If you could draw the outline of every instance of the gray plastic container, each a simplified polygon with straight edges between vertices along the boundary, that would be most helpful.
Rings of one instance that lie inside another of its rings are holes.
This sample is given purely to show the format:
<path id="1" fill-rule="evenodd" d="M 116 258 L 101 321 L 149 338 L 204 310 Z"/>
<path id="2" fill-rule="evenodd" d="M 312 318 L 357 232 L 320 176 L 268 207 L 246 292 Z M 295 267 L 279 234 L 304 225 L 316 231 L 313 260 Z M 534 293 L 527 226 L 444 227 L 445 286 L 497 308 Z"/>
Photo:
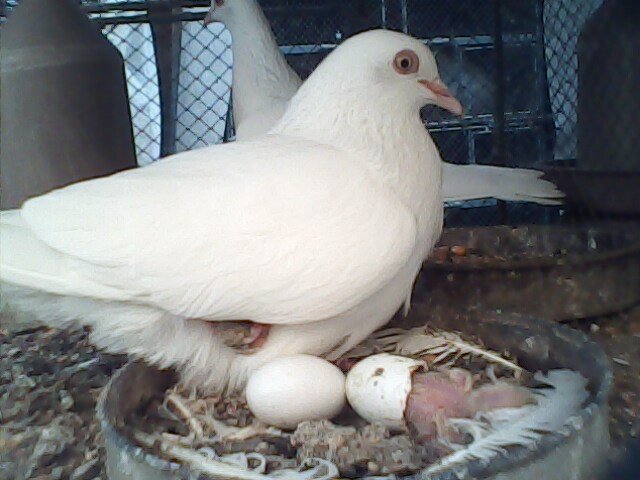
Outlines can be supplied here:
<path id="1" fill-rule="evenodd" d="M 119 52 L 100 32 L 81 10 L 78 2 L 73 0 L 22 0 L 9 17 L 0 34 L 0 122 L 0 208 L 7 209 L 19 207 L 25 199 L 77 181 L 108 174 L 136 165 L 133 138 L 123 60 Z"/>
<path id="2" fill-rule="evenodd" d="M 578 166 L 586 170 L 612 172 L 640 172 L 640 136 L 637 132 L 640 121 L 640 96 L 637 91 L 640 80 L 640 62 L 637 57 L 640 46 L 640 2 L 636 0 L 606 0 L 584 25 L 578 40 Z M 611 190 L 610 195 L 617 196 L 617 190 Z"/>

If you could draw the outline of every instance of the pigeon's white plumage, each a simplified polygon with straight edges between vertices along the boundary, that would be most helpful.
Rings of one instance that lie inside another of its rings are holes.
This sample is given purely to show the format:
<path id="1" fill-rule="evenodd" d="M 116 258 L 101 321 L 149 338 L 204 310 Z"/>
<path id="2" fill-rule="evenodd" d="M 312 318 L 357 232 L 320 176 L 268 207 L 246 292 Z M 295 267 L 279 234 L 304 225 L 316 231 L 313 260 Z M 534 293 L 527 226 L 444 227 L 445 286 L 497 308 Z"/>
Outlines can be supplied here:
<path id="1" fill-rule="evenodd" d="M 280 119 L 290 98 L 294 95 L 301 83 L 300 79 L 290 67 L 280 50 L 266 18 L 256 0 L 226 0 L 222 2 L 214 2 L 205 22 L 218 21 L 224 23 L 231 33 L 234 63 L 233 70 L 233 103 L 236 138 L 241 140 L 255 138 L 270 130 Z M 527 169 L 477 165 L 459 165 L 443 162 L 443 198 L 445 202 L 480 199 L 492 197 L 508 201 L 527 201 L 550 205 L 557 204 L 563 195 L 554 184 L 541 178 L 542 172 Z"/>
<path id="2" fill-rule="evenodd" d="M 276 40 L 260 7 L 255 1 L 237 0 L 228 0 L 220 5 L 214 4 L 204 22 L 222 21 L 233 34 L 232 51 L 234 62 L 234 71 L 242 74 L 232 75 L 232 97 L 235 115 L 243 121 L 236 121 L 236 138 L 241 139 L 250 139 L 261 135 L 274 126 L 284 113 L 287 103 L 294 95 L 302 83 L 299 77 L 291 68 L 277 46 Z"/>
<path id="3" fill-rule="evenodd" d="M 62 275 L 40 276 L 41 286 L 51 293 L 80 296 L 85 294 L 85 264 L 89 264 L 91 280 L 106 288 L 90 292 L 106 299 L 149 302 L 175 315 L 213 320 L 246 319 L 269 324 L 302 323 L 333 316 L 360 303 L 386 284 L 411 255 L 416 241 L 416 223 L 409 210 L 345 152 L 310 142 L 272 137 L 259 141 L 193 151 L 167 159 L 148 171 L 139 168 L 125 174 L 81 183 L 26 202 L 20 216 L 38 240 L 73 260 L 75 269 L 62 270 Z M 2 264 L 7 275 L 25 273 L 21 265 Z M 360 241 L 371 238 L 364 250 Z M 157 199 L 161 191 L 165 201 Z"/>
<path id="4" fill-rule="evenodd" d="M 12 311 L 32 315 L 54 326 L 78 321 L 91 326 L 93 338 L 100 346 L 142 357 L 161 366 L 176 366 L 187 380 L 213 390 L 242 387 L 249 371 L 276 356 L 303 352 L 335 358 L 385 323 L 408 298 L 416 274 L 442 229 L 441 162 L 436 147 L 420 122 L 419 111 L 424 104 L 451 104 L 426 86 L 439 76 L 432 53 L 416 39 L 395 32 L 371 31 L 354 37 L 335 50 L 297 92 L 279 124 L 265 137 L 178 154 L 150 166 L 76 184 L 27 201 L 19 211 L 2 212 L 0 227 L 0 275 L 3 301 Z M 272 325 L 265 344 L 251 354 L 242 354 L 225 345 L 210 326 L 213 321 L 247 320 Z M 398 53 L 409 48 L 420 62 L 418 71 L 400 73 L 392 67 Z"/>
<path id="5" fill-rule="evenodd" d="M 501 167 L 486 165 L 460 165 L 443 162 L 443 197 L 445 202 L 451 202 L 480 199 L 492 197 L 503 201 L 533 202 L 543 205 L 558 205 L 563 195 L 554 184 L 541 178 L 544 172 L 530 169 Z"/>

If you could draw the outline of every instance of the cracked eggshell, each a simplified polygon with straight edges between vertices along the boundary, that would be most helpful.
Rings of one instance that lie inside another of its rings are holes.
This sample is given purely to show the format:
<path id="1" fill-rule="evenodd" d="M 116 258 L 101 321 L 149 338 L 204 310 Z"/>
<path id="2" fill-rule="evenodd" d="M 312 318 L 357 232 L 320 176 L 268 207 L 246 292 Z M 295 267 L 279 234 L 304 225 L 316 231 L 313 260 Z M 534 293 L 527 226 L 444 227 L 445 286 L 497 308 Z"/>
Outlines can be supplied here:
<path id="1" fill-rule="evenodd" d="M 301 354 L 278 358 L 261 366 L 249 377 L 245 392 L 248 406 L 256 418 L 264 423 L 284 429 L 293 429 L 302 421 L 329 419 L 340 413 L 346 403 L 345 394 L 345 377 L 341 370 L 330 362 L 314 356 Z"/>
<path id="2" fill-rule="evenodd" d="M 404 415 L 408 396 L 412 389 L 412 375 L 416 370 L 427 367 L 425 362 L 401 356 L 384 353 L 370 356 L 357 363 L 348 373 L 346 381 L 346 395 L 351 406 L 361 417 L 372 423 L 381 423 L 393 429 L 405 430 L 406 426 Z"/>

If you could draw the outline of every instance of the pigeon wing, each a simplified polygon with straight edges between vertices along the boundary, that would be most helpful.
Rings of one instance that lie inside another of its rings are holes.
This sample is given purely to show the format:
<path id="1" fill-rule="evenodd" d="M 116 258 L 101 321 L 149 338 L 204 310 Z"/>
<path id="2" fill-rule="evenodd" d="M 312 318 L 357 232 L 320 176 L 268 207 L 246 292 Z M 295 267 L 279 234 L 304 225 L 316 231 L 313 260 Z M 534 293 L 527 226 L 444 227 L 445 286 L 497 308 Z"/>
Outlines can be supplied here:
<path id="1" fill-rule="evenodd" d="M 416 237 L 415 218 L 393 193 L 373 178 L 362 164 L 344 152 L 331 147 L 270 136 L 259 142 L 240 142 L 183 153 L 144 168 L 72 185 L 26 202 L 20 215 L 37 240 L 64 257 L 66 269 L 73 274 L 63 279 L 65 294 L 91 295 L 83 285 L 104 285 L 106 292 L 122 292 L 122 299 L 152 305 L 184 317 L 217 320 L 247 319 L 270 324 L 301 323 L 332 317 L 357 305 L 388 283 L 413 254 Z"/>

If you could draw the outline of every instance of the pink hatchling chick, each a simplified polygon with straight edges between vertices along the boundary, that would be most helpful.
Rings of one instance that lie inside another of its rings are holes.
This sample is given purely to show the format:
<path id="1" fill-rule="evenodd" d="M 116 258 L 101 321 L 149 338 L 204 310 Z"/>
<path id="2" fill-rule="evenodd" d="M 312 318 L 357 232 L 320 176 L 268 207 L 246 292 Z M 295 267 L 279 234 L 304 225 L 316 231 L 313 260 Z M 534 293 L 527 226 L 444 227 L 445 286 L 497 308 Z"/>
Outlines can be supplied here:
<path id="1" fill-rule="evenodd" d="M 469 371 L 455 368 L 446 371 L 419 373 L 413 374 L 413 388 L 408 397 L 405 415 L 408 424 L 414 435 L 421 441 L 428 441 L 437 439 L 455 441 L 455 431 L 447 425 L 447 418 L 473 418 L 478 412 L 487 411 L 499 408 L 520 407 L 532 402 L 533 397 L 527 388 L 510 384 L 503 381 L 498 381 L 473 389 L 473 377 Z"/>

